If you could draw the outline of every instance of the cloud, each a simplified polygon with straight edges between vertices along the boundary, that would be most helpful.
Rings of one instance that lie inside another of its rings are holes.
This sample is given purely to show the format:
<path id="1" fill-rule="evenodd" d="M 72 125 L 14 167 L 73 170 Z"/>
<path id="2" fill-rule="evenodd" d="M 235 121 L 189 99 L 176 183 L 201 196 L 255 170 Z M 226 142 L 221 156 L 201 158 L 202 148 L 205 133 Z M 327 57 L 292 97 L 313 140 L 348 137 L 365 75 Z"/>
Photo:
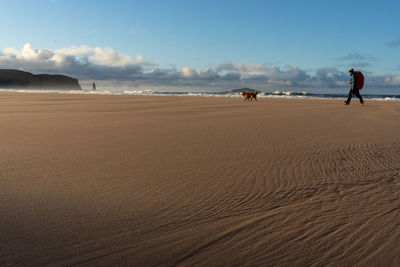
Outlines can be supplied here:
<path id="1" fill-rule="evenodd" d="M 142 64 L 146 65 L 151 65 L 151 62 L 145 62 L 142 56 L 138 55 L 135 59 L 127 55 L 118 53 L 110 48 L 101 48 L 99 47 L 91 48 L 87 46 L 81 46 L 79 47 L 74 47 L 63 49 L 56 50 L 54 54 L 58 58 L 53 58 L 53 60 L 58 61 L 59 64 L 63 64 L 63 61 L 68 57 L 83 61 L 95 66 L 118 67 L 122 68 L 130 66 L 137 66 Z"/>
<path id="2" fill-rule="evenodd" d="M 400 47 L 400 37 L 397 38 L 397 39 L 390 41 L 386 43 L 384 44 L 389 47 L 394 48 Z"/>
<path id="3" fill-rule="evenodd" d="M 364 68 L 369 67 L 373 65 L 372 62 L 376 62 L 377 61 L 376 57 L 369 55 L 364 55 L 360 54 L 357 52 L 351 52 L 353 53 L 348 53 L 346 56 L 342 57 L 336 58 L 336 60 L 345 61 L 347 61 L 346 65 L 341 65 L 344 67 L 349 67 L 351 66 L 354 68 Z M 349 65 L 350 62 L 350 66 Z"/>
<path id="4" fill-rule="evenodd" d="M 3 49 L 0 53 L 0 68 L 10 68 L 21 69 L 38 73 L 42 72 L 51 73 L 62 73 L 74 76 L 83 79 L 109 79 L 113 78 L 118 79 L 129 77 L 133 74 L 141 72 L 143 67 L 154 65 L 149 61 L 144 60 L 140 54 L 135 59 L 128 55 L 116 52 L 110 48 L 105 48 L 97 47 L 93 48 L 86 46 L 64 48 L 55 50 L 43 49 L 34 49 L 31 44 L 27 43 L 20 51 L 13 48 L 9 48 Z"/>
<path id="5" fill-rule="evenodd" d="M 311 86 L 319 88 L 326 88 L 339 89 L 343 90 L 348 84 L 349 80 L 349 76 L 347 72 L 348 71 L 344 72 L 336 68 L 332 67 L 326 67 L 322 68 L 315 68 L 315 74 L 312 78 Z M 400 75 L 384 74 L 386 75 L 374 75 L 368 72 L 364 72 L 365 80 L 365 86 L 370 92 L 375 92 L 380 93 L 384 92 L 388 93 L 392 93 L 394 92 L 399 93 L 400 79 Z"/>
<path id="6" fill-rule="evenodd" d="M 363 67 L 361 68 L 368 67 L 372 66 L 372 64 L 368 62 L 359 62 L 355 64 L 357 67 Z"/>
<path id="7" fill-rule="evenodd" d="M 375 62 L 376 61 L 376 57 L 369 55 L 362 55 L 357 52 L 353 52 L 346 55 L 347 56 L 337 58 L 338 60 L 347 61 L 371 61 Z"/>
<path id="8" fill-rule="evenodd" d="M 228 77 L 241 77 L 243 81 L 250 83 L 263 83 L 266 85 L 272 85 L 295 86 L 293 85 L 301 86 L 303 82 L 304 82 L 310 79 L 310 77 L 305 71 L 300 69 L 296 67 L 289 66 L 286 70 L 282 70 L 279 66 L 271 65 L 273 66 L 268 66 L 259 64 L 227 63 L 223 63 L 217 66 L 217 71 L 222 73 L 227 72 Z"/>
<path id="9" fill-rule="evenodd" d="M 384 74 L 384 75 L 369 77 L 368 78 L 367 82 L 373 87 L 381 87 L 385 88 L 389 87 L 393 87 L 398 89 L 397 92 L 398 94 L 400 91 L 400 75 L 398 75 Z"/>
<path id="10" fill-rule="evenodd" d="M 385 75 L 384 78 L 385 84 L 395 86 L 400 86 L 400 74 L 399 76 Z"/>
<path id="11" fill-rule="evenodd" d="M 347 85 L 349 80 L 349 76 L 347 71 L 344 72 L 334 67 L 324 67 L 320 68 L 315 68 L 315 73 L 312 77 L 311 82 L 311 86 L 314 87 L 324 88 L 337 89 L 343 90 Z"/>
<path id="12" fill-rule="evenodd" d="M 198 78 L 198 75 L 196 71 L 187 67 L 183 67 L 181 71 L 182 77 L 187 78 Z"/>
<path id="13" fill-rule="evenodd" d="M 109 86 L 113 85 L 117 86 L 149 88 L 178 88 L 210 90 L 229 90 L 235 88 L 248 87 L 266 90 L 305 90 L 309 91 L 342 90 L 348 86 L 348 75 L 347 70 L 330 67 L 316 68 L 312 71 L 307 71 L 295 66 L 287 66 L 283 67 L 275 65 L 253 64 L 226 62 L 217 65 L 213 68 L 198 70 L 185 66 L 179 69 L 173 65 L 167 68 L 161 67 L 139 55 L 135 57 L 115 51 L 111 48 L 91 47 L 83 45 L 53 50 L 47 49 L 35 49 L 28 42 L 22 49 L 6 48 L 0 51 L 0 68 L 9 68 L 26 70 L 35 73 L 66 74 L 77 78 L 84 83 L 90 81 L 102 81 Z M 388 74 L 379 76 L 368 74 L 366 78 L 368 88 L 398 88 L 400 84 L 400 76 Z M 361 59 L 369 58 L 356 53 L 350 53 L 346 58 Z"/>

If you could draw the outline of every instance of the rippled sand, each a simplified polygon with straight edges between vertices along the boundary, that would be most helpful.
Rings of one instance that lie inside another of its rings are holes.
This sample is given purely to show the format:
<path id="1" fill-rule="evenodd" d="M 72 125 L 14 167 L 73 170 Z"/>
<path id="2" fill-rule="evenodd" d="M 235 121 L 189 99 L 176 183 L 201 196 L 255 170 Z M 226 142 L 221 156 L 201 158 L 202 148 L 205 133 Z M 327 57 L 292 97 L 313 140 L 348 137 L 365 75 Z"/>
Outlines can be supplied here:
<path id="1" fill-rule="evenodd" d="M 349 107 L 342 105 L 342 101 L 324 100 L 293 100 L 261 99 L 257 102 L 244 102 L 240 99 L 189 97 L 169 97 L 27 94 L 2 93 L 0 97 L 0 211 L 0 265 L 69 265 L 73 264 L 146 266 L 153 265 L 350 265 L 400 266 L 400 103 L 370 101 L 362 108 L 354 100 Z"/>

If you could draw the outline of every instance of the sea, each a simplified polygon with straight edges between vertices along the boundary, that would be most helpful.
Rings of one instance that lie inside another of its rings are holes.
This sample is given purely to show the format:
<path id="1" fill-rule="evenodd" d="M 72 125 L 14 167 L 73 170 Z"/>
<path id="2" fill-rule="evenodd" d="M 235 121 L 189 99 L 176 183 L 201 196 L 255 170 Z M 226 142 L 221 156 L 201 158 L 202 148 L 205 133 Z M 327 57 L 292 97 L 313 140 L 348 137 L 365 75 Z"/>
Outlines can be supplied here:
<path id="1" fill-rule="evenodd" d="M 139 90 L 125 90 L 121 89 L 117 90 L 64 90 L 44 90 L 10 89 L 0 89 L 0 93 L 3 92 L 37 93 L 71 94 L 82 94 L 105 95 L 133 95 L 156 96 L 179 96 L 186 97 L 184 96 L 193 97 L 213 97 L 242 98 L 240 92 L 225 91 L 217 92 L 189 92 L 173 91 Z M 281 91 L 263 92 L 258 91 L 257 98 L 273 98 L 296 99 L 343 99 L 347 98 L 347 94 L 335 94 L 313 93 L 304 91 L 300 92 L 292 91 Z M 361 93 L 364 99 L 382 101 L 400 101 L 400 95 L 392 94 L 393 95 L 379 94 L 365 94 Z"/>

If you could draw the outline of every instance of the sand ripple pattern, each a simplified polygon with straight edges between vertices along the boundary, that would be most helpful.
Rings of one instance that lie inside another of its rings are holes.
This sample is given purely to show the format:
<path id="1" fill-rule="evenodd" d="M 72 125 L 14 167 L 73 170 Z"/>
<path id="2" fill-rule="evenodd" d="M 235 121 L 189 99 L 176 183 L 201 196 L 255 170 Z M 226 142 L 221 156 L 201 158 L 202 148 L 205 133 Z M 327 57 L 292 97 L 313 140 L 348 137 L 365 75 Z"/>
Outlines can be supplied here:
<path id="1" fill-rule="evenodd" d="M 236 99 L 217 99 L 154 97 L 82 96 L 82 100 L 63 100 L 69 96 L 47 96 L 30 96 L 20 103 L 28 112 L 22 111 L 12 104 L 12 96 L 5 95 L 1 100 L 0 124 L 5 125 L 1 132 L 0 208 L 3 214 L 0 224 L 0 265 L 41 266 L 51 265 L 130 266 L 327 266 L 400 266 L 400 111 L 398 104 L 370 103 L 362 109 L 355 105 L 344 108 L 334 101 L 301 101 L 267 100 L 244 104 Z"/>

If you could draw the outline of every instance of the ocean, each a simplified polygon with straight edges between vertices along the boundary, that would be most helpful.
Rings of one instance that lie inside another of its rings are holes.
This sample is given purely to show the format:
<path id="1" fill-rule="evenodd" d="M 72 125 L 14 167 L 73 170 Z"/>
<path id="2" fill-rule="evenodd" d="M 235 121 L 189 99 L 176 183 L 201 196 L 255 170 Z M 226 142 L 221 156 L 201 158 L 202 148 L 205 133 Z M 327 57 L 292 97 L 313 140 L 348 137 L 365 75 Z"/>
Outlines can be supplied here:
<path id="1" fill-rule="evenodd" d="M 142 90 L 98 90 L 94 91 L 90 90 L 84 90 L 80 91 L 76 90 L 43 90 L 11 89 L 0 89 L 0 93 L 3 92 L 37 93 L 73 94 L 88 94 L 111 95 L 135 95 L 158 96 L 184 96 L 215 97 L 223 97 L 238 98 L 242 97 L 240 92 L 223 91 L 221 92 L 196 92 L 164 91 Z M 260 98 L 275 98 L 298 99 L 343 99 L 347 98 L 347 94 L 334 94 L 312 93 L 306 92 L 284 91 L 262 92 L 259 91 L 257 97 Z M 365 94 L 361 91 L 363 98 L 368 100 L 389 101 L 400 101 L 400 95 L 369 94 Z"/>

